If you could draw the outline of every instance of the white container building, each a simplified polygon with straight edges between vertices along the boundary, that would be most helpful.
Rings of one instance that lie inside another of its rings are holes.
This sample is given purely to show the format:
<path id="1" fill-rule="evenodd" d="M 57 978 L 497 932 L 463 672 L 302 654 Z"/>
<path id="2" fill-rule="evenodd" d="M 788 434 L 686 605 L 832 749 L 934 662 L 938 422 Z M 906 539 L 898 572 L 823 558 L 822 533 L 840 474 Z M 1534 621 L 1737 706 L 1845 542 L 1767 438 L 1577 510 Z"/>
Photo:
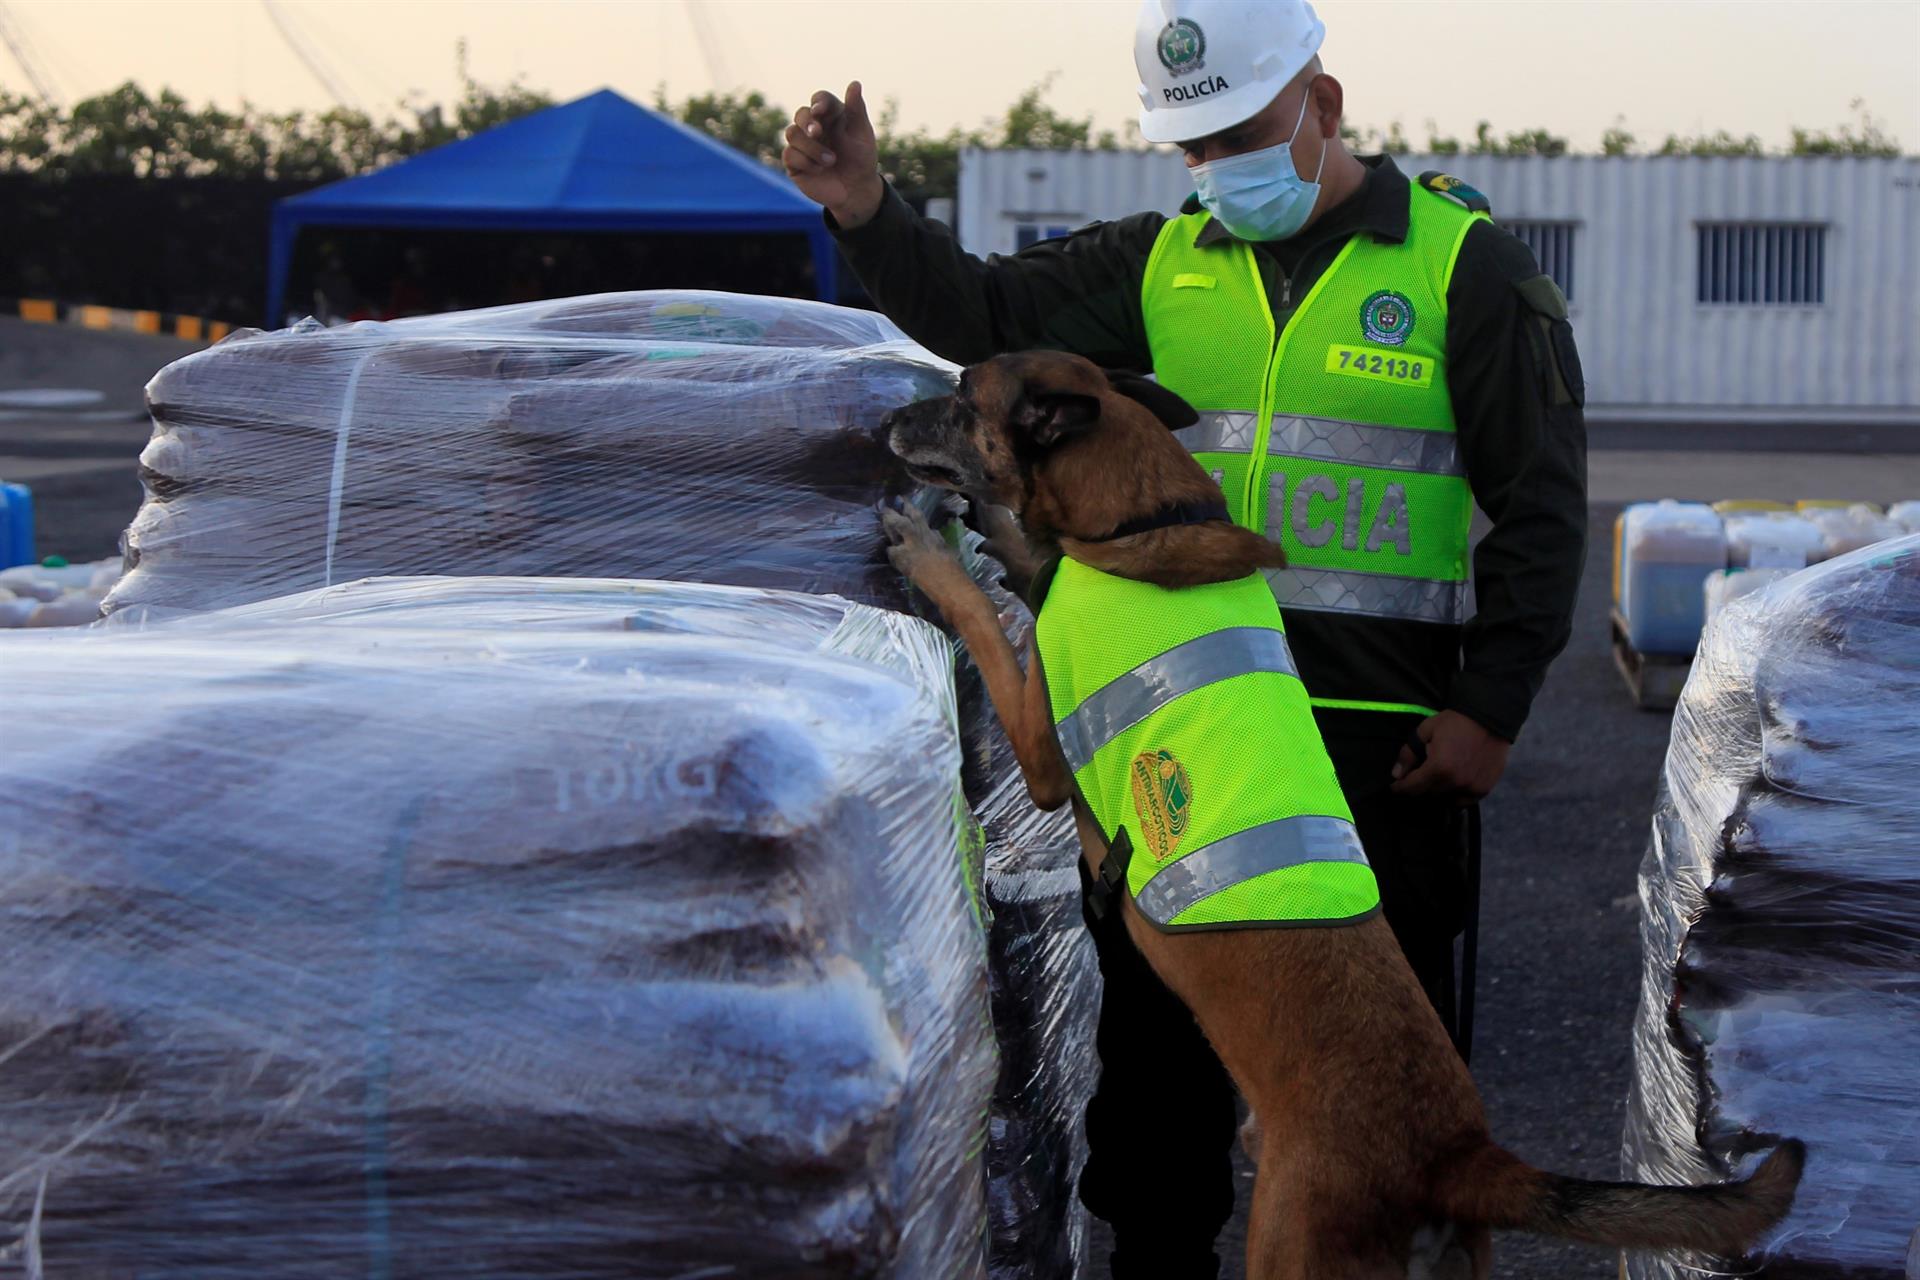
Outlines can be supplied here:
<path id="1" fill-rule="evenodd" d="M 1487 194 L 1497 221 L 1525 239 L 1568 294 L 1588 386 L 1588 414 L 1597 421 L 1853 424 L 1920 424 L 1920 158 L 1516 157 L 1411 155 L 1395 159 L 1410 177 L 1432 168 L 1451 173 Z M 962 244 L 975 254 L 1006 253 L 1088 223 L 1149 209 L 1173 213 L 1192 188 L 1181 159 L 1170 152 L 967 151 L 961 156 L 956 229 Z"/>

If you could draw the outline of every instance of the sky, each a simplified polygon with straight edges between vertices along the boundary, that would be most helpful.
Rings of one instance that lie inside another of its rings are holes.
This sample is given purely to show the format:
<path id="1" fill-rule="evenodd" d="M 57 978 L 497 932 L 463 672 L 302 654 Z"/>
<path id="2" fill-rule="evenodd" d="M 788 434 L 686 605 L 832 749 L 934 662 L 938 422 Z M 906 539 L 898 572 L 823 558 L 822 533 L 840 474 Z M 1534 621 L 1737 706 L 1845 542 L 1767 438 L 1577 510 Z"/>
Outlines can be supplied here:
<path id="1" fill-rule="evenodd" d="M 447 101 L 458 93 L 454 46 L 464 36 L 472 75 L 486 84 L 520 79 L 563 100 L 607 86 L 645 102 L 663 85 L 671 99 L 716 88 L 755 88 L 786 108 L 860 77 L 872 102 L 895 101 L 902 123 L 941 129 L 987 122 L 1028 86 L 1050 77 L 1055 107 L 1117 129 L 1137 110 L 1131 49 L 1135 0 L 0 0 L 61 97 L 69 101 L 129 80 L 232 107 L 244 100 L 275 110 L 328 107 L 334 97 L 291 49 L 282 24 L 310 51 L 349 102 L 382 114 L 405 96 Z M 1468 136 L 1483 118 L 1501 132 L 1542 126 L 1589 150 L 1617 122 L 1644 141 L 1720 129 L 1783 146 L 1793 125 L 1830 129 L 1853 118 L 1856 99 L 1910 152 L 1920 151 L 1920 0 L 1319 0 L 1328 31 L 1322 59 L 1345 86 L 1349 120 L 1363 127 L 1401 122 L 1414 145 L 1425 142 L 1429 120 L 1445 135 Z M 0 48 L 0 87 L 23 92 L 28 84 L 14 58 Z"/>

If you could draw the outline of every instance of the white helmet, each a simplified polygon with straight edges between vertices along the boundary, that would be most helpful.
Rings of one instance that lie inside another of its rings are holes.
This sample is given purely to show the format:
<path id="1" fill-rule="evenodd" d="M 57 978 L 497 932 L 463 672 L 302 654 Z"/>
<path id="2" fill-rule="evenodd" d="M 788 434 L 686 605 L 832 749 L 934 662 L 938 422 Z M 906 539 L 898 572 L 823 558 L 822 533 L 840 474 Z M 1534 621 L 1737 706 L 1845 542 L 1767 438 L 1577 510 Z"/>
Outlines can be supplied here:
<path id="1" fill-rule="evenodd" d="M 1135 60 L 1140 79 L 1140 132 L 1147 141 L 1161 143 L 1196 139 L 1242 122 L 1261 111 L 1319 50 L 1326 30 L 1307 0 L 1142 0 L 1135 38 Z"/>

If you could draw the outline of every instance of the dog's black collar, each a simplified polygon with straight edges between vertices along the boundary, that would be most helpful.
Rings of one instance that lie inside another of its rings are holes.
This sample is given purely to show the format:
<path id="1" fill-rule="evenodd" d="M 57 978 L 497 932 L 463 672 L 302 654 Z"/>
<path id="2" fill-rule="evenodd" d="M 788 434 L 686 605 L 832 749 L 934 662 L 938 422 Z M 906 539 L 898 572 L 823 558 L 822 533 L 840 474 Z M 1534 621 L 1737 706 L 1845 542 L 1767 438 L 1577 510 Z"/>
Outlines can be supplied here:
<path id="1" fill-rule="evenodd" d="M 1192 502 L 1168 505 L 1151 514 L 1124 522 L 1110 533 L 1099 537 L 1075 538 L 1084 542 L 1106 542 L 1162 528 L 1228 520 L 1230 516 L 1225 503 L 1217 502 Z"/>

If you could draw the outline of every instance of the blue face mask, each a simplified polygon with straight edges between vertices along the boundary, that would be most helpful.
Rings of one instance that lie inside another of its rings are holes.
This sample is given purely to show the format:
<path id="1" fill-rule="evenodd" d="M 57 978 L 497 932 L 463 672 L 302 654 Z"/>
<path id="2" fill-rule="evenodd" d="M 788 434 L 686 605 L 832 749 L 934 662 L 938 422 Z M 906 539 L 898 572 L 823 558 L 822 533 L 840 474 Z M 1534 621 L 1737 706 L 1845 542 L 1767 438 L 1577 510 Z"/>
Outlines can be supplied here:
<path id="1" fill-rule="evenodd" d="M 1202 164 L 1190 170 L 1201 204 L 1236 238 L 1251 241 L 1281 240 L 1292 236 L 1307 222 L 1318 199 L 1326 149 L 1324 138 L 1320 164 L 1312 181 L 1301 179 L 1291 156 L 1292 137 L 1283 144 Z M 1302 124 L 1309 95 L 1303 95 L 1300 118 L 1296 121 L 1295 138 Z"/>

